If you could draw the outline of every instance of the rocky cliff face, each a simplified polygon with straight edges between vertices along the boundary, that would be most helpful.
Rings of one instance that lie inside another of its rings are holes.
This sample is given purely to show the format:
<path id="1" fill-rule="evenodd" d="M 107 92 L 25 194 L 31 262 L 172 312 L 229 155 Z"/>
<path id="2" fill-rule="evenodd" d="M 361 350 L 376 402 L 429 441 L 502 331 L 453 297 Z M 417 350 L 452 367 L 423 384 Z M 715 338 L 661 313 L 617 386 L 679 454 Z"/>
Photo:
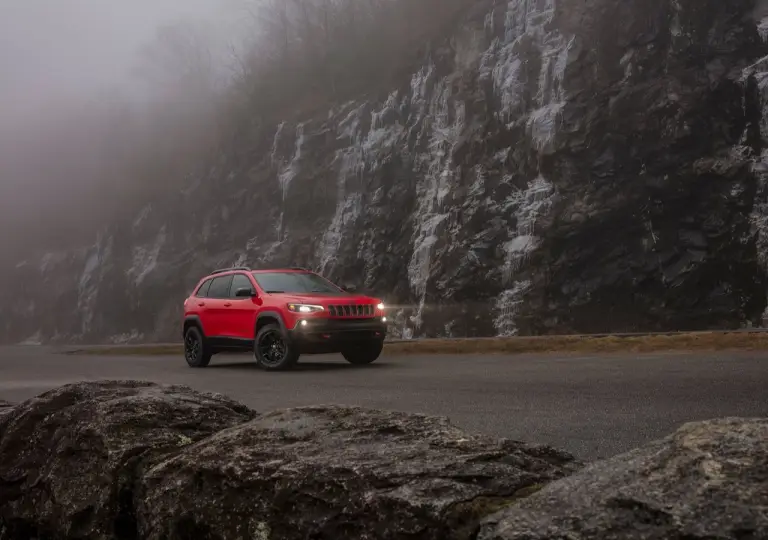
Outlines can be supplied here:
<path id="1" fill-rule="evenodd" d="M 457 336 L 733 327 L 759 319 L 767 302 L 768 204 L 761 148 L 768 129 L 761 58 L 768 53 L 761 17 L 764 7 L 753 0 L 515 0 L 474 2 L 451 36 L 433 45 L 421 68 L 388 95 L 349 102 L 313 116 L 252 130 L 175 199 L 144 207 L 132 223 L 116 223 L 101 232 L 93 245 L 76 252 L 48 253 L 41 260 L 21 262 L 3 281 L 0 334 L 4 340 L 45 339 L 86 340 L 177 339 L 179 307 L 194 281 L 214 267 L 245 263 L 255 267 L 294 264 L 312 267 L 341 282 L 355 282 L 398 306 L 392 333 L 405 336 Z"/>

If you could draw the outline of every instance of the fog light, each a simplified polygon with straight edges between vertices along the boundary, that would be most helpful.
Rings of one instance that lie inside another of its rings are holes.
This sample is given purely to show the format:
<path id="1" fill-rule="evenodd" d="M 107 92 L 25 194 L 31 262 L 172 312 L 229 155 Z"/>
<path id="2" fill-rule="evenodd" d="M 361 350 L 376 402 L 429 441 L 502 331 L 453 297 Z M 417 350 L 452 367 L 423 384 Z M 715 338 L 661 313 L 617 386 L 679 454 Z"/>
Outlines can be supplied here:
<path id="1" fill-rule="evenodd" d="M 300 320 L 300 324 L 302 327 L 306 327 L 307 326 L 307 322 L 306 320 L 302 320 L 301 322 Z"/>
<path id="2" fill-rule="evenodd" d="M 387 318 L 386 317 L 382 317 L 382 322 L 387 322 Z"/>

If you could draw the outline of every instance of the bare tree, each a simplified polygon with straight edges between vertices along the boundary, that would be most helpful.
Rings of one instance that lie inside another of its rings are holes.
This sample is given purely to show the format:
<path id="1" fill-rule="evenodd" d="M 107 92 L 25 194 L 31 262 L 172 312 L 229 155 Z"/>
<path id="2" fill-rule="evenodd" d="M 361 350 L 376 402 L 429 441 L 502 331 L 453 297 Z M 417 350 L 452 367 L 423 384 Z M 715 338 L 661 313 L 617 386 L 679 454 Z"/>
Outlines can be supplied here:
<path id="1" fill-rule="evenodd" d="M 248 10 L 253 19 L 255 42 L 241 75 L 241 88 L 259 88 L 252 95 L 271 109 L 275 109 L 275 100 L 295 104 L 304 95 L 320 102 L 323 96 L 334 100 L 390 83 L 403 66 L 410 67 L 426 42 L 438 37 L 457 12 L 472 5 L 472 0 L 249 0 Z"/>
<path id="2" fill-rule="evenodd" d="M 179 22 L 160 27 L 153 40 L 140 49 L 139 60 L 134 72 L 147 82 L 154 90 L 165 89 L 175 94 L 181 91 L 188 95 L 211 96 L 216 85 L 216 71 L 209 43 L 202 28 L 187 22 Z"/>

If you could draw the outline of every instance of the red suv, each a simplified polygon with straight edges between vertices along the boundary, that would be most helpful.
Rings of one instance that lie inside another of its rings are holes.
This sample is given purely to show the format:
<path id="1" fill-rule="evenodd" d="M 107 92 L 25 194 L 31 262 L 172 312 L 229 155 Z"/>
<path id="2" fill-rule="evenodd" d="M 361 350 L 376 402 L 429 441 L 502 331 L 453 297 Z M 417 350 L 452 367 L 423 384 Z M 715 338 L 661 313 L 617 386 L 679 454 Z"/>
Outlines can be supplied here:
<path id="1" fill-rule="evenodd" d="M 381 300 L 344 290 L 317 274 L 301 268 L 260 270 L 239 267 L 215 271 L 201 280 L 184 303 L 184 317 L 183 330 L 185 359 L 190 367 L 206 367 L 214 354 L 225 351 L 252 350 L 258 364 L 266 370 L 284 370 L 293 367 L 301 354 L 341 353 L 351 364 L 368 364 L 380 357 L 386 332 L 386 318 Z"/>

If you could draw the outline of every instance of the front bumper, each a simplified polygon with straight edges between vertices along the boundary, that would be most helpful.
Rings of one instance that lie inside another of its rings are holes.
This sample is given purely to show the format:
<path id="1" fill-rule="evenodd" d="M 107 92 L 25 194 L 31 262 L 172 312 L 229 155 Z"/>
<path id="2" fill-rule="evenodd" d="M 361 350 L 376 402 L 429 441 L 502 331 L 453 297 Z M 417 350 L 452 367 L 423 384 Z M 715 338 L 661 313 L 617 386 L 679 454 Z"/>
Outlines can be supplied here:
<path id="1" fill-rule="evenodd" d="M 298 322 L 293 329 L 289 331 L 290 339 L 299 346 L 302 351 L 308 353 L 339 352 L 345 344 L 385 339 L 387 332 L 387 326 L 380 316 L 375 318 L 355 319 L 307 318 Z"/>

